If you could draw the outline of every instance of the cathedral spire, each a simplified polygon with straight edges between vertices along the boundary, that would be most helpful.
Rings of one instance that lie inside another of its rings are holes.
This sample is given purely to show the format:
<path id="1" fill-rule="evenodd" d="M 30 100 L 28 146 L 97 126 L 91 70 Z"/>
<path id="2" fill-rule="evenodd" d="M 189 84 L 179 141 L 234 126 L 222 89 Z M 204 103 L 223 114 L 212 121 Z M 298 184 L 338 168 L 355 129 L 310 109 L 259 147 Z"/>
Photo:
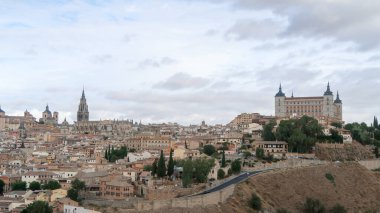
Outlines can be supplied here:
<path id="1" fill-rule="evenodd" d="M 80 98 L 85 99 L 85 92 L 84 87 L 83 85 L 82 96 L 82 97 Z"/>
<path id="2" fill-rule="evenodd" d="M 291 98 L 294 98 L 293 91 L 292 89 L 292 93 Z"/>

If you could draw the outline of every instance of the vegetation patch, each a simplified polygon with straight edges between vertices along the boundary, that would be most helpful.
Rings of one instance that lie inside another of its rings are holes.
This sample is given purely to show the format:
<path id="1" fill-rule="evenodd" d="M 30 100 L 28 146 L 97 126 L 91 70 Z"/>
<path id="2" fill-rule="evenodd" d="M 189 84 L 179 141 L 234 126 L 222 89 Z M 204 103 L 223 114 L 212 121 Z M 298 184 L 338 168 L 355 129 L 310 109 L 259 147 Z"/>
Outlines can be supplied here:
<path id="1" fill-rule="evenodd" d="M 325 176 L 334 186 L 336 185 L 334 177 L 331 173 L 326 173 Z"/>

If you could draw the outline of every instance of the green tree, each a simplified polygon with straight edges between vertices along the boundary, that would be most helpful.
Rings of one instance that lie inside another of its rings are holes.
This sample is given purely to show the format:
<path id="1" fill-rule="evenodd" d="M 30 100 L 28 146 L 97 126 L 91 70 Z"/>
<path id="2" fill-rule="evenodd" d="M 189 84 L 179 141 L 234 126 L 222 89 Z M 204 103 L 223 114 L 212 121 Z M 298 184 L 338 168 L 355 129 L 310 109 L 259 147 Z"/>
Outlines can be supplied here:
<path id="1" fill-rule="evenodd" d="M 143 171 L 152 171 L 152 165 L 146 165 L 143 167 Z"/>
<path id="2" fill-rule="evenodd" d="M 165 161 L 163 153 L 163 150 L 161 150 L 160 158 L 159 159 L 157 169 L 157 176 L 160 178 L 164 177 L 166 174 L 166 170 Z"/>
<path id="3" fill-rule="evenodd" d="M 173 150 L 170 150 L 170 155 L 167 168 L 167 176 L 170 177 L 173 175 L 174 171 L 174 167 L 173 154 Z"/>
<path id="4" fill-rule="evenodd" d="M 193 161 L 194 174 L 193 172 L 193 174 L 195 178 L 198 183 L 203 183 L 207 182 L 207 177 L 211 170 L 215 165 L 214 159 L 211 159 L 199 158 Z"/>
<path id="5" fill-rule="evenodd" d="M 54 180 L 49 180 L 48 183 L 45 184 L 41 187 L 44 189 L 54 190 L 57 189 L 61 188 L 61 186 L 58 181 Z"/>
<path id="6" fill-rule="evenodd" d="M 326 212 L 325 208 L 322 203 L 318 200 L 317 199 L 307 198 L 305 203 L 304 206 L 304 212 L 307 213 L 324 213 Z"/>
<path id="7" fill-rule="evenodd" d="M 379 128 L 379 126 L 378 121 L 376 116 L 374 116 L 374 120 L 373 124 L 374 128 Z"/>
<path id="8" fill-rule="evenodd" d="M 79 195 L 78 190 L 77 190 L 73 188 L 72 188 L 68 190 L 67 193 L 67 198 L 68 196 L 71 200 L 78 201 L 79 201 Z"/>
<path id="9" fill-rule="evenodd" d="M 237 174 L 241 172 L 241 161 L 238 159 L 234 160 L 231 164 L 231 169 L 233 173 Z"/>
<path id="10" fill-rule="evenodd" d="M 26 208 L 21 211 L 21 213 L 53 213 L 53 211 L 52 209 L 47 202 L 41 201 L 34 201 L 33 203 L 29 204 Z"/>
<path id="11" fill-rule="evenodd" d="M 29 189 L 33 191 L 38 190 L 42 189 L 41 188 L 41 184 L 39 182 L 35 181 L 31 182 L 29 185 Z"/>
<path id="12" fill-rule="evenodd" d="M 11 187 L 13 191 L 16 190 L 26 190 L 26 187 L 27 183 L 23 181 L 18 181 L 14 183 L 11 185 Z"/>
<path id="13" fill-rule="evenodd" d="M 203 151 L 206 155 L 210 156 L 214 154 L 216 152 L 216 148 L 212 145 L 208 144 L 203 147 Z"/>
<path id="14" fill-rule="evenodd" d="M 262 205 L 260 197 L 259 198 L 256 194 L 252 194 L 252 196 L 250 200 L 250 204 L 251 208 L 253 208 L 255 210 L 260 211 L 262 209 Z"/>
<path id="15" fill-rule="evenodd" d="M 332 213 L 346 213 L 347 211 L 342 205 L 338 204 L 337 204 L 329 211 Z"/>
<path id="16" fill-rule="evenodd" d="M 4 182 L 1 178 L 0 180 L 0 195 L 3 195 L 5 183 Z"/>
<path id="17" fill-rule="evenodd" d="M 222 152 L 221 166 L 221 167 L 225 168 L 223 167 L 226 167 L 225 153 L 224 149 Z"/>
<path id="18" fill-rule="evenodd" d="M 156 158 L 152 164 L 152 168 L 151 175 L 154 177 L 157 173 L 157 161 Z"/>
<path id="19" fill-rule="evenodd" d="M 71 188 L 72 188 L 79 191 L 82 190 L 84 190 L 86 186 L 84 181 L 80 181 L 80 180 L 76 178 L 77 179 L 74 179 L 71 183 Z"/>
<path id="20" fill-rule="evenodd" d="M 186 160 L 183 167 L 182 180 L 182 184 L 184 188 L 186 188 L 191 187 L 192 183 L 193 175 L 193 164 L 191 159 L 187 159 L 189 160 Z"/>
<path id="21" fill-rule="evenodd" d="M 225 177 L 225 173 L 223 169 L 219 169 L 217 173 L 218 180 L 219 179 L 223 179 Z"/>
<path id="22" fill-rule="evenodd" d="M 380 147 L 376 146 L 374 152 L 374 153 L 377 159 L 378 157 L 379 159 L 380 154 L 379 153 L 379 148 Z"/>
<path id="23" fill-rule="evenodd" d="M 109 159 L 108 156 L 108 149 L 107 151 L 106 149 L 104 158 L 108 160 Z"/>
<path id="24" fill-rule="evenodd" d="M 246 159 L 252 156 L 252 153 L 249 151 L 244 151 L 243 155 L 244 153 L 244 158 Z"/>
<path id="25" fill-rule="evenodd" d="M 263 159 L 265 155 L 264 149 L 262 148 L 257 148 L 256 151 L 256 157 L 259 159 Z"/>
<path id="26" fill-rule="evenodd" d="M 268 123 L 269 124 L 264 125 L 262 133 L 262 139 L 265 141 L 275 141 L 276 139 L 274 132 L 273 134 L 273 129 L 276 124 L 274 120 L 273 120 Z"/>

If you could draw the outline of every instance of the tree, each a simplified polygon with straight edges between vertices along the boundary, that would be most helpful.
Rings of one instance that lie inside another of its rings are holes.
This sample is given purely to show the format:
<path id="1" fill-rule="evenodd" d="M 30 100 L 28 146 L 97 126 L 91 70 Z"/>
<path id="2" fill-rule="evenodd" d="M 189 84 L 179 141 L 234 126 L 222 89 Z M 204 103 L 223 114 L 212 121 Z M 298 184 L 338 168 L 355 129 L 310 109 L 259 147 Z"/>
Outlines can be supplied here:
<path id="1" fill-rule="evenodd" d="M 74 179 L 71 183 L 71 188 L 72 188 L 79 191 L 82 190 L 84 190 L 86 186 L 85 187 L 85 183 L 84 181 L 80 181 L 80 180 L 76 178 L 77 179 Z"/>
<path id="2" fill-rule="evenodd" d="M 237 174 L 241 172 L 241 163 L 239 159 L 234 160 L 231 164 L 231 169 L 233 173 Z"/>
<path id="3" fill-rule="evenodd" d="M 216 148 L 212 145 L 208 144 L 203 147 L 203 151 L 206 155 L 210 156 L 214 154 L 216 152 Z"/>
<path id="4" fill-rule="evenodd" d="M 243 155 L 244 153 L 244 158 L 246 159 L 252 156 L 252 153 L 249 151 L 244 151 Z"/>
<path id="5" fill-rule="evenodd" d="M 43 201 L 34 201 L 33 203 L 29 204 L 26 208 L 21 211 L 21 213 L 53 213 L 52 207 L 50 207 L 48 203 Z"/>
<path id="6" fill-rule="evenodd" d="M 260 159 L 263 159 L 265 155 L 264 149 L 262 148 L 257 148 L 256 151 L 256 157 Z"/>
<path id="7" fill-rule="evenodd" d="M 342 205 L 338 204 L 337 204 L 329 211 L 332 213 L 346 213 L 347 211 Z"/>
<path id="8" fill-rule="evenodd" d="M 193 176 L 193 166 L 192 161 L 193 160 L 190 159 L 186 160 L 183 167 L 182 180 L 182 184 L 184 188 L 186 188 L 191 187 Z"/>
<path id="9" fill-rule="evenodd" d="M 41 184 L 39 182 L 35 181 L 31 182 L 29 185 L 29 189 L 33 191 L 38 190 L 42 189 L 41 188 Z"/>
<path id="10" fill-rule="evenodd" d="M 152 165 L 146 165 L 143 167 L 143 171 L 152 171 Z"/>
<path id="11" fill-rule="evenodd" d="M 157 174 L 157 160 L 155 159 L 152 165 L 152 169 L 151 174 L 153 177 Z"/>
<path id="12" fill-rule="evenodd" d="M 226 167 L 225 153 L 224 149 L 222 152 L 221 166 L 221 167 L 225 168 L 223 167 Z"/>
<path id="13" fill-rule="evenodd" d="M 25 145 L 23 139 L 20 147 L 21 148 L 25 148 Z"/>
<path id="14" fill-rule="evenodd" d="M 304 212 L 307 213 L 325 213 L 325 208 L 322 203 L 318 200 L 317 199 L 307 198 L 305 203 L 304 206 Z"/>
<path id="15" fill-rule="evenodd" d="M 219 169 L 217 173 L 218 179 L 223 179 L 225 177 L 225 173 L 223 169 Z"/>
<path id="16" fill-rule="evenodd" d="M 109 159 L 108 156 L 108 149 L 107 151 L 106 149 L 104 158 L 108 160 Z"/>
<path id="17" fill-rule="evenodd" d="M 273 120 L 268 123 L 269 124 L 264 125 L 262 133 L 262 137 L 264 141 L 275 141 L 276 139 L 274 132 L 273 134 L 273 129 L 276 124 Z"/>
<path id="18" fill-rule="evenodd" d="M 173 150 L 170 150 L 170 155 L 167 168 L 167 176 L 169 177 L 173 175 L 174 171 L 174 166 L 173 155 L 172 157 L 173 153 Z"/>
<path id="19" fill-rule="evenodd" d="M 379 128 L 379 126 L 378 121 L 376 116 L 374 116 L 374 120 L 373 125 L 374 128 Z"/>
<path id="20" fill-rule="evenodd" d="M 185 140 L 185 149 L 188 149 L 187 142 Z"/>
<path id="21" fill-rule="evenodd" d="M 250 200 L 250 206 L 255 210 L 260 211 L 262 209 L 262 205 L 260 197 L 259 198 L 256 194 L 252 194 L 252 196 Z"/>
<path id="22" fill-rule="evenodd" d="M 193 174 L 195 178 L 198 183 L 203 183 L 207 182 L 207 177 L 211 170 L 215 165 L 214 159 L 211 159 L 199 158 L 193 161 L 193 167 L 194 169 Z"/>
<path id="23" fill-rule="evenodd" d="M 161 150 L 160 158 L 159 159 L 157 169 L 157 176 L 160 178 L 164 177 L 166 174 L 166 170 L 165 161 L 163 153 L 163 150 Z"/>
<path id="24" fill-rule="evenodd" d="M 78 201 L 79 201 L 78 196 L 79 196 L 78 194 L 78 190 L 77 190 L 73 188 L 72 188 L 68 190 L 67 193 L 67 198 L 68 196 L 71 200 Z"/>
<path id="25" fill-rule="evenodd" d="M 11 185 L 11 187 L 13 191 L 16 190 L 26 190 L 26 187 L 27 183 L 23 181 L 18 181 L 14 183 Z"/>
<path id="26" fill-rule="evenodd" d="M 61 188 L 61 186 L 58 181 L 54 180 L 49 180 L 48 183 L 45 184 L 41 187 L 44 189 L 54 190 L 57 189 Z"/>
<path id="27" fill-rule="evenodd" d="M 5 184 L 3 180 L 0 179 L 0 195 L 3 195 L 4 189 Z"/>

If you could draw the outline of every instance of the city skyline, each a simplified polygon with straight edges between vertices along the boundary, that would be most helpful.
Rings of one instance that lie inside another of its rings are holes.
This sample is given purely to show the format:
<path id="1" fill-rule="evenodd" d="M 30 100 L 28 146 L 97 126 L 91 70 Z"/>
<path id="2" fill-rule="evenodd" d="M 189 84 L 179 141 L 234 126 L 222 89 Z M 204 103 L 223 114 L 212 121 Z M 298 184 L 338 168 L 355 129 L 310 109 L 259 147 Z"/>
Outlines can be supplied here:
<path id="1" fill-rule="evenodd" d="M 380 35 L 380 30 L 376 28 L 379 4 L 368 1 L 358 3 L 354 1 L 338 2 L 325 6 L 324 1 L 312 4 L 288 0 L 283 3 L 238 0 L 229 1 L 58 1 L 52 2 L 2 1 L 0 25 L 0 65 L 1 82 L 0 105 L 8 115 L 21 115 L 27 108 L 36 118 L 40 117 L 47 103 L 53 109 L 60 113 L 60 123 L 66 117 L 71 124 L 75 120 L 82 89 L 84 84 L 90 113 L 90 120 L 109 119 L 133 119 L 147 123 L 176 122 L 182 124 L 199 123 L 203 120 L 211 124 L 226 123 L 242 112 L 255 112 L 274 116 L 274 97 L 280 83 L 288 97 L 293 91 L 295 96 L 319 96 L 323 94 L 326 85 L 329 80 L 334 96 L 338 90 L 344 104 L 343 118 L 346 122 L 361 121 L 371 123 L 374 115 L 380 115 L 377 87 L 380 81 L 380 53 L 377 39 Z M 352 16 L 356 21 L 344 22 Z M 335 17 L 328 20 L 323 17 Z"/>

